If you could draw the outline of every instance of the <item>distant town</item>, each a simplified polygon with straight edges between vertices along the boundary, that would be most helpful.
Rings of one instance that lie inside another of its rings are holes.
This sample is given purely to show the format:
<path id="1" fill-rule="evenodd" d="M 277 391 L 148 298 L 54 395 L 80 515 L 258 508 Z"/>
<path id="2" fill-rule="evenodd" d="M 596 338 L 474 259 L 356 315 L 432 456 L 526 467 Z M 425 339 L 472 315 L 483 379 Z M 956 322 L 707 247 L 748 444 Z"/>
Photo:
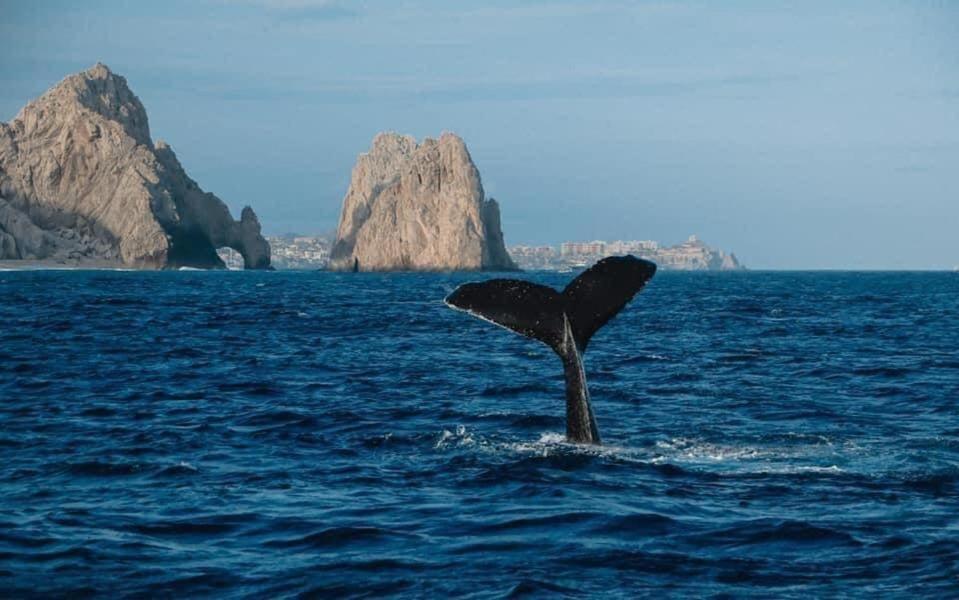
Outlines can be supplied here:
<path id="1" fill-rule="evenodd" d="M 670 246 L 662 246 L 658 242 L 649 240 L 616 241 L 564 242 L 557 248 L 553 246 L 513 246 L 508 249 L 511 256 L 520 268 L 527 270 L 565 270 L 585 267 L 606 256 L 630 254 L 651 260 L 664 270 L 740 270 L 744 269 L 735 256 L 709 247 L 694 235 L 681 244 Z"/>
<path id="2" fill-rule="evenodd" d="M 745 268 L 738 260 L 734 254 L 711 248 L 694 235 L 678 245 L 666 246 L 652 240 L 564 242 L 557 247 L 546 245 L 539 246 L 517 245 L 508 248 L 510 255 L 520 268 L 526 270 L 552 270 L 563 271 L 585 267 L 606 256 L 631 254 L 654 261 L 661 269 L 691 271 L 718 271 L 741 270 Z M 272 264 L 276 269 L 293 270 L 325 269 L 327 265 L 332 241 L 328 236 L 290 235 L 266 237 L 271 246 Z M 243 260 L 239 253 L 229 248 L 222 248 L 219 253 L 229 269 L 243 269 Z"/>

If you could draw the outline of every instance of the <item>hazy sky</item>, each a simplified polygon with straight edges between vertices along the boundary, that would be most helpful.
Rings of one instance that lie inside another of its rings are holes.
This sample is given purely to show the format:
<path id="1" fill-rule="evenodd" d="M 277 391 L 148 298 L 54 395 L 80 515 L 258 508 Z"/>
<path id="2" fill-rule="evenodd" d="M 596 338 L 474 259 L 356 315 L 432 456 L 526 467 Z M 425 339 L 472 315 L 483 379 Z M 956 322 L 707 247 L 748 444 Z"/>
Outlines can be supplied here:
<path id="1" fill-rule="evenodd" d="M 566 1 L 236 0 L 35 2 L 0 0 L 0 120 L 10 120 L 24 103 L 68 75 L 102 61 L 125 77 L 148 109 L 153 137 L 169 141 L 192 177 L 237 210 L 248 203 L 256 209 L 267 233 L 318 232 L 334 229 L 353 162 L 379 130 L 394 130 L 424 138 L 449 130 L 462 134 L 481 172 L 486 192 L 501 201 L 506 243 L 554 243 L 569 239 L 655 239 L 672 244 L 695 232 L 710 244 L 733 251 L 752 268 L 949 268 L 959 264 L 959 1 L 687 2 Z"/>

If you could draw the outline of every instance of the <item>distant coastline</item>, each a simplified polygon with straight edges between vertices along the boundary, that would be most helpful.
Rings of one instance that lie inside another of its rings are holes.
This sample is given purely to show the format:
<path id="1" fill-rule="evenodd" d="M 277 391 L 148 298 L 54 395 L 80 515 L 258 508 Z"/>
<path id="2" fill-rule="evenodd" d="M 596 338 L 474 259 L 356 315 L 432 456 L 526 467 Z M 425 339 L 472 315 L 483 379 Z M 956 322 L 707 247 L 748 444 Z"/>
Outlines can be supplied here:
<path id="1" fill-rule="evenodd" d="M 685 242 L 671 246 L 665 246 L 652 240 L 571 242 L 564 242 L 558 248 L 553 246 L 511 246 L 509 251 L 514 261 L 524 270 L 556 270 L 561 271 L 584 268 L 606 256 L 630 254 L 653 261 L 663 270 L 696 271 L 737 271 L 745 269 L 734 254 L 715 249 L 702 242 L 697 236 L 692 235 Z"/>
<path id="2" fill-rule="evenodd" d="M 747 269 L 739 261 L 735 254 L 712 248 L 693 235 L 684 242 L 670 247 L 651 240 L 618 241 L 564 242 L 557 246 L 539 246 L 515 245 L 507 248 L 511 258 L 522 270 L 543 270 L 566 271 L 585 267 L 606 256 L 631 254 L 654 261 L 664 270 L 692 271 L 737 271 Z M 280 236 L 268 236 L 274 268 L 280 269 L 297 269 L 314 270 L 327 268 L 333 240 L 330 235 L 310 235 L 289 234 Z M 220 251 L 220 257 L 230 269 L 242 268 L 242 256 L 227 247 Z"/>

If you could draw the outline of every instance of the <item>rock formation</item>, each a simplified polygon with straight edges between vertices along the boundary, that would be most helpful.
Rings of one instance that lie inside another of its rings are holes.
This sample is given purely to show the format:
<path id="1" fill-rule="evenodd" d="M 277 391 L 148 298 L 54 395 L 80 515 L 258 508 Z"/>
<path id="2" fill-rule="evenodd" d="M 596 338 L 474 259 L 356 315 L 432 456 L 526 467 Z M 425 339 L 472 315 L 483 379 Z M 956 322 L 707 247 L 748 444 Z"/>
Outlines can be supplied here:
<path id="1" fill-rule="evenodd" d="M 269 268 L 270 247 L 261 234 L 258 220 L 250 207 L 243 209 L 240 221 L 233 220 L 226 205 L 214 195 L 203 191 L 184 171 L 169 145 L 151 140 L 145 109 L 122 77 L 113 73 L 104 65 L 98 64 L 91 69 L 69 77 L 21 110 L 11 123 L 0 123 L 0 258 L 46 260 L 66 262 L 99 261 L 151 269 L 185 266 L 223 267 L 215 249 L 228 245 L 243 255 L 246 268 Z"/>
<path id="2" fill-rule="evenodd" d="M 369 151 L 358 158 L 344 202 L 335 242 L 331 251 L 330 268 L 336 270 L 384 271 L 391 270 L 512 270 L 517 268 L 506 251 L 500 224 L 499 208 L 495 200 L 485 198 L 479 174 L 462 139 L 452 133 L 445 133 L 437 140 L 428 138 L 418 145 L 413 137 L 384 132 L 376 136 Z"/>

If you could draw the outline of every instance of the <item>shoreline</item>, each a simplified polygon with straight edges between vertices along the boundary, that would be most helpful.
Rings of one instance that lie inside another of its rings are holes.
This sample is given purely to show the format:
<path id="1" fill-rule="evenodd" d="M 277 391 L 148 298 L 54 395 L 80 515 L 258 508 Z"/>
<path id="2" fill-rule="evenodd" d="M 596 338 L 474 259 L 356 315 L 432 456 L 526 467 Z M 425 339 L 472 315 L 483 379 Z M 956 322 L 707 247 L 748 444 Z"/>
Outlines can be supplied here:
<path id="1" fill-rule="evenodd" d="M 28 259 L 26 260 L 0 260 L 0 271 L 65 270 L 137 270 L 116 262 L 91 260 L 59 261 L 37 260 Z"/>

